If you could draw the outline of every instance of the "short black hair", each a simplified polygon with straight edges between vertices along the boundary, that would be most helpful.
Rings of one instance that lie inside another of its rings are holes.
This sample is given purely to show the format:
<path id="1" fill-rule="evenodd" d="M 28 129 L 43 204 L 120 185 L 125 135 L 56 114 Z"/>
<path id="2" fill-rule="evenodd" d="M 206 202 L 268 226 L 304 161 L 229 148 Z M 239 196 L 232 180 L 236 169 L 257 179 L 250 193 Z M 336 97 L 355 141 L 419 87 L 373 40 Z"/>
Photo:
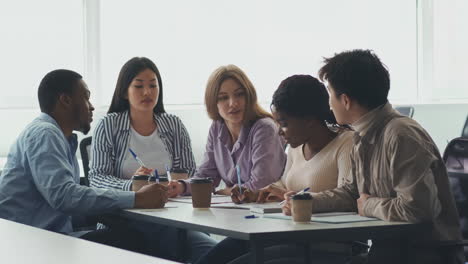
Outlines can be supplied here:
<path id="1" fill-rule="evenodd" d="M 275 110 L 297 118 L 315 118 L 322 121 L 330 123 L 337 123 L 334 116 L 330 109 L 329 100 L 329 95 L 324 84 L 317 79 L 309 75 L 293 75 L 282 81 L 276 91 L 274 92 L 271 105 L 275 107 Z"/>
<path id="2" fill-rule="evenodd" d="M 41 112 L 47 113 L 51 113 L 54 109 L 59 97 L 63 94 L 72 95 L 74 90 L 78 87 L 78 83 L 82 78 L 82 76 L 76 72 L 69 70 L 63 69 L 59 69 L 50 72 L 44 76 L 40 83 L 38 90 L 38 98 Z"/>
<path id="3" fill-rule="evenodd" d="M 159 94 L 157 103 L 153 110 L 154 113 L 165 113 L 163 101 L 163 88 L 161 76 L 159 71 L 157 67 L 154 62 L 149 59 L 145 57 L 134 57 L 125 63 L 122 67 L 120 71 L 111 104 L 109 108 L 108 113 L 118 112 L 122 112 L 126 111 L 130 109 L 130 105 L 128 99 L 125 98 L 128 92 L 128 89 L 133 79 L 140 73 L 147 69 L 152 70 L 156 75 L 158 83 L 159 89 Z"/>
<path id="4" fill-rule="evenodd" d="M 388 95 L 390 87 L 390 80 L 389 73 L 386 67 L 372 50 L 361 50 L 356 50 L 346 51 L 336 54 L 332 57 L 323 59 L 325 64 L 319 71 L 319 79 L 328 81 L 332 86 L 337 95 L 345 94 L 354 99 L 360 104 L 370 110 L 388 102 Z"/>

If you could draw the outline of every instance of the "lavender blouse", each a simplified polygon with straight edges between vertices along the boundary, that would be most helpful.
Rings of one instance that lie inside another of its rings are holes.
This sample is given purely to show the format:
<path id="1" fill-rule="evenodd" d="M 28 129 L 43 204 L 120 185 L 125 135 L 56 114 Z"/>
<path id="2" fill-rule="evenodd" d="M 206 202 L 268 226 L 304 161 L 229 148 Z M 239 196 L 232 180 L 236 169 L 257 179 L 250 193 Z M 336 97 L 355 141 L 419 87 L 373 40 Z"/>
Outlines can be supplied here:
<path id="1" fill-rule="evenodd" d="M 221 180 L 225 181 L 226 186 L 230 187 L 238 183 L 237 175 L 235 165 L 239 164 L 242 186 L 252 190 L 257 190 L 270 184 L 277 181 L 281 177 L 286 160 L 286 155 L 284 149 L 284 142 L 278 134 L 278 128 L 274 121 L 270 118 L 262 118 L 249 125 L 244 125 L 237 140 L 230 150 L 230 134 L 227 127 L 223 121 L 213 121 L 209 133 L 203 160 L 194 177 L 209 177 L 213 179 L 215 187 L 219 186 Z M 186 194 L 191 194 L 190 184 L 186 184 Z"/>

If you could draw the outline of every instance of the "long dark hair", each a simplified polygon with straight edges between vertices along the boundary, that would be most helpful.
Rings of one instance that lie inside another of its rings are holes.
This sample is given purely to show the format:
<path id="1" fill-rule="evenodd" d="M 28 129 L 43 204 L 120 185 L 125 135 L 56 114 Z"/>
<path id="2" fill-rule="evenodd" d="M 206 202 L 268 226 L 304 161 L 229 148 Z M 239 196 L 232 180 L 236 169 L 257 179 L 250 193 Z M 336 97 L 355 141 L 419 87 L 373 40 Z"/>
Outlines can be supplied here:
<path id="1" fill-rule="evenodd" d="M 126 95 L 127 95 L 129 86 L 132 81 L 138 74 L 147 69 L 152 70 L 156 74 L 158 82 L 159 90 L 159 94 L 157 103 L 153 110 L 155 114 L 161 113 L 165 113 L 163 102 L 163 89 L 161 77 L 160 73 L 158 69 L 154 63 L 149 59 L 145 57 L 134 57 L 124 64 L 120 71 L 111 104 L 109 108 L 108 113 L 120 112 L 128 111 L 130 107 L 128 99 L 125 99 Z"/>
<path id="2" fill-rule="evenodd" d="M 324 125 L 331 124 L 329 125 L 336 124 L 336 120 L 330 109 L 329 100 L 329 95 L 324 84 L 317 79 L 309 75 L 293 75 L 282 81 L 273 96 L 271 106 L 274 106 L 276 110 L 298 118 L 315 118 L 321 121 Z"/>

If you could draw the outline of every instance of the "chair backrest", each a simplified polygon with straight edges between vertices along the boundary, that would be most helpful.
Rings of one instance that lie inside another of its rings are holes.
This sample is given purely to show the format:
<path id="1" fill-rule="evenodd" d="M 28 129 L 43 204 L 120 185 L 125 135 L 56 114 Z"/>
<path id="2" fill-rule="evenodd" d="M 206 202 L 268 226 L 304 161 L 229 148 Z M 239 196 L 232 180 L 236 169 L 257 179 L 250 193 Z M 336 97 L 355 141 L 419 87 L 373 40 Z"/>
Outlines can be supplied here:
<path id="1" fill-rule="evenodd" d="M 461 137 L 468 138 L 468 116 L 467 118 L 464 125 L 462 132 Z"/>
<path id="2" fill-rule="evenodd" d="M 459 137 L 454 139 L 449 142 L 444 152 L 443 159 L 446 165 L 449 178 L 450 186 L 458 210 L 463 237 L 468 239 L 468 138 Z"/>
<path id="3" fill-rule="evenodd" d="M 395 111 L 396 109 L 401 114 L 409 117 L 412 118 L 414 113 L 414 107 L 410 106 L 399 106 L 395 107 Z"/>
<path id="4" fill-rule="evenodd" d="M 89 172 L 89 162 L 91 158 L 91 146 L 92 138 L 91 136 L 85 138 L 81 140 L 80 145 L 80 152 L 82 160 L 83 168 L 85 176 L 83 180 L 84 181 L 80 183 L 83 185 L 89 186 L 89 180 L 88 176 Z"/>

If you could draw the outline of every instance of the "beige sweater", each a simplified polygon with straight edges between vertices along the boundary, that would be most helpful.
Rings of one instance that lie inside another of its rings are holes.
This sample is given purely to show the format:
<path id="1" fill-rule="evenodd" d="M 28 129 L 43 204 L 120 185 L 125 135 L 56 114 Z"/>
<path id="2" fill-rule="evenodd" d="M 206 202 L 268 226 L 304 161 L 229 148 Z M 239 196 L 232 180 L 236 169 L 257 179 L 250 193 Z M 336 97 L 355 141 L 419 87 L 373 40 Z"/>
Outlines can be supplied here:
<path id="1" fill-rule="evenodd" d="M 353 172 L 351 176 L 342 187 L 314 195 L 314 205 L 313 210 L 317 212 L 352 210 L 356 210 L 356 200 L 361 192 L 371 195 L 363 205 L 364 216 L 374 217 L 387 221 L 403 221 L 415 223 L 422 222 L 431 223 L 431 229 L 413 238 L 413 243 L 428 243 L 438 241 L 459 241 L 461 237 L 457 212 L 449 184 L 446 168 L 437 148 L 429 135 L 417 122 L 397 113 L 389 103 L 373 110 L 353 124 L 355 131 L 352 154 Z M 463 257 L 463 250 L 458 250 L 457 256 Z"/>
<path id="2" fill-rule="evenodd" d="M 288 190 L 295 191 L 299 191 L 309 187 L 311 192 L 320 192 L 326 190 L 332 189 L 343 184 L 345 180 L 351 172 L 350 152 L 352 148 L 352 137 L 353 133 L 349 131 L 340 132 L 335 138 L 310 160 L 305 160 L 303 153 L 303 144 L 295 148 L 289 148 L 285 170 L 282 177 L 275 185 Z"/>

